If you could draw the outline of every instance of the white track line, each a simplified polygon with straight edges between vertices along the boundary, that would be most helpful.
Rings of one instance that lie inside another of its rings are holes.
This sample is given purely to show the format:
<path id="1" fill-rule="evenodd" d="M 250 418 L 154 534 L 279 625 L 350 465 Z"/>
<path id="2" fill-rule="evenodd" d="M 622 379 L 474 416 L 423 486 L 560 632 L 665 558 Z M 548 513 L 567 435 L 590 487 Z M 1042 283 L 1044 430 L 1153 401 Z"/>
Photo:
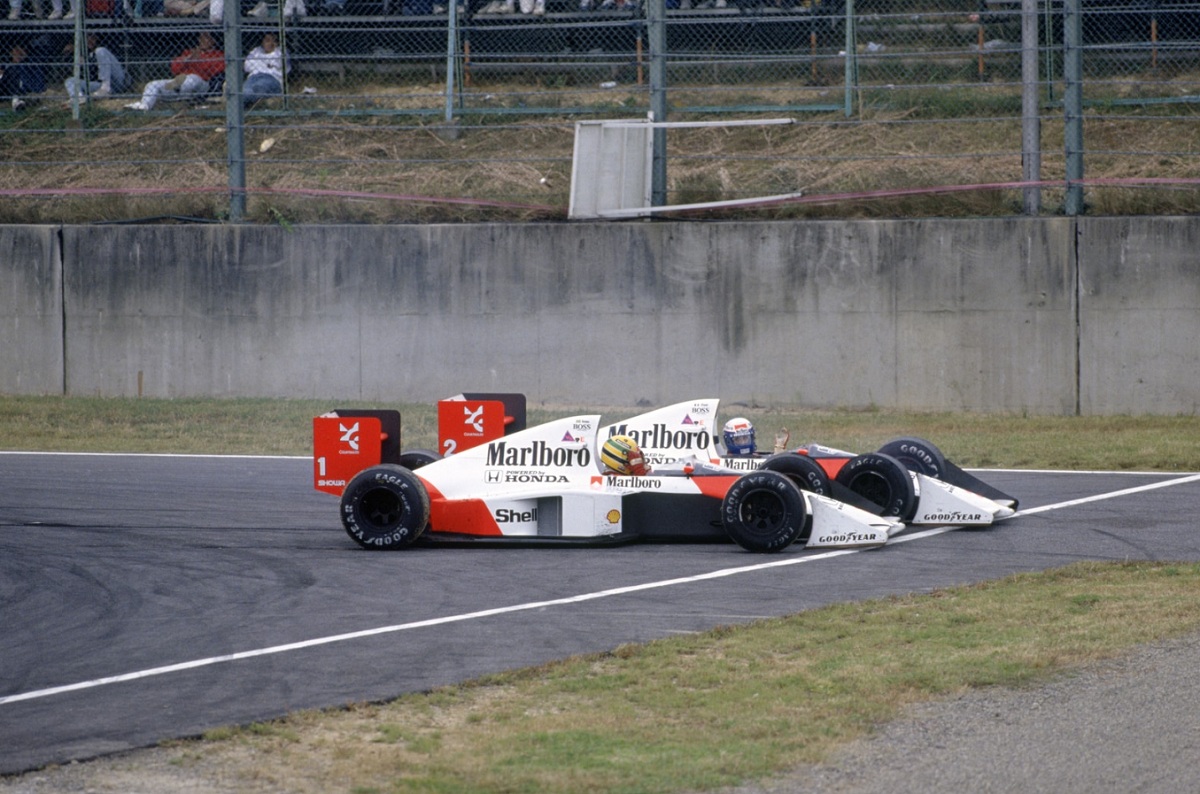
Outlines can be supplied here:
<path id="1" fill-rule="evenodd" d="M 557 599 L 515 605 L 352 632 L 190 661 L 0 697 L 0 705 L 30 700 L 117 683 L 131 681 L 223 663 L 276 654 L 391 633 L 463 622 L 500 615 L 579 603 L 621 595 L 813 562 L 862 552 L 860 549 L 847 549 L 770 561 L 753 565 L 722 569 L 708 573 L 593 592 Z M 1188 476 L 1020 511 L 1014 517 L 1039 513 L 1139 493 L 1145 491 L 1200 481 L 1200 474 Z M 934 536 L 958 529 L 954 527 L 942 527 L 903 535 L 890 540 L 889 544 L 902 543 Z"/>
<path id="2" fill-rule="evenodd" d="M 293 460 L 310 459 L 312 458 L 292 455 L 211 454 L 181 453 L 148 453 L 126 452 L 80 452 L 0 450 L 0 455 L 25 456 L 90 457 L 121 457 L 144 458 L 189 458 L 236 459 Z"/>
<path id="3" fill-rule="evenodd" d="M 1028 515 L 1114 498 L 1156 489 L 1200 481 L 1200 473 L 1178 478 L 1120 490 L 1097 495 L 1019 511 L 1016 516 Z"/>

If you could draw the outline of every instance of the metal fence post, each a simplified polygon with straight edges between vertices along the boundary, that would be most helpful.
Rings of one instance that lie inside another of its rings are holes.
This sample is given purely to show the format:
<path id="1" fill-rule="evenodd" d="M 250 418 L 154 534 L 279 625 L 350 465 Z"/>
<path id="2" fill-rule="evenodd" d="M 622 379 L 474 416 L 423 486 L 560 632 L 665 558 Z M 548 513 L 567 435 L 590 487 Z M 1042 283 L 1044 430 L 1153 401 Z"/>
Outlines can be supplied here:
<path id="1" fill-rule="evenodd" d="M 230 190 L 229 220 L 236 223 L 244 220 L 246 205 L 246 188 L 243 96 L 243 74 L 240 31 L 240 4 L 235 0 L 227 5 L 224 14 L 226 82 L 225 101 L 228 182 Z"/>
<path id="2" fill-rule="evenodd" d="M 1022 51 L 1022 152 L 1023 180 L 1027 182 L 1040 182 L 1041 169 L 1038 64 L 1038 0 L 1022 0 L 1021 21 Z M 1041 206 L 1041 190 L 1037 187 L 1026 187 L 1023 192 L 1024 213 L 1028 215 L 1039 215 Z"/>
<path id="3" fill-rule="evenodd" d="M 458 25 L 457 0 L 447 0 L 447 13 L 446 78 L 444 119 L 447 124 L 451 124 L 455 118 L 453 110 L 456 80 L 456 63 L 458 51 Z"/>
<path id="4" fill-rule="evenodd" d="M 648 39 L 650 50 L 650 109 L 653 122 L 667 122 L 666 53 L 666 31 L 665 0 L 649 0 L 647 7 Z M 667 164 L 666 127 L 653 127 L 652 136 L 651 206 L 662 206 L 667 204 Z"/>
<path id="5" fill-rule="evenodd" d="M 70 98 L 70 103 L 73 123 L 78 125 L 81 117 L 80 110 L 82 97 L 90 96 L 90 89 L 86 87 L 90 80 L 87 51 L 84 28 L 84 10 L 75 6 L 75 19 L 73 27 L 74 44 L 73 53 L 73 68 L 72 75 L 78 90 Z M 85 0 L 75 0 L 76 3 L 81 3 Z"/>
<path id="6" fill-rule="evenodd" d="M 1083 213 L 1083 190 L 1081 182 L 1084 170 L 1083 153 L 1084 143 L 1082 97 L 1082 46 L 1080 0 L 1064 0 L 1064 148 L 1066 177 L 1065 214 L 1072 216 Z"/>
<path id="7" fill-rule="evenodd" d="M 854 0 L 845 0 L 845 53 L 844 76 L 845 83 L 844 92 L 844 113 L 847 118 L 853 115 L 853 99 L 854 89 L 857 82 L 857 59 Z"/>

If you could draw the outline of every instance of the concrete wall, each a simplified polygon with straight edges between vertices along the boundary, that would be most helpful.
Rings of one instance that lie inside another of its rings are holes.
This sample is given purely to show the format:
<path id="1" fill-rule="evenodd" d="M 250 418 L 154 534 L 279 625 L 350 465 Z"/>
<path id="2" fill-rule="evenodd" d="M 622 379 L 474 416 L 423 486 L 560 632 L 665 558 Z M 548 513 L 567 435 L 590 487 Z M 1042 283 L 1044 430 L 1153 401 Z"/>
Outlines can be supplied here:
<path id="1" fill-rule="evenodd" d="M 1080 367 L 1080 413 L 1087 414 L 1139 413 L 1196 414 L 1200 406 L 1200 218 L 1113 218 L 1081 220 L 1079 237 Z"/>
<path id="2" fill-rule="evenodd" d="M 0 226 L 0 392 L 14 394 L 59 394 L 63 393 L 64 363 L 62 255 L 56 227 L 26 227 Z"/>
<path id="3" fill-rule="evenodd" d="M 0 392 L 168 396 L 260 396 L 429 401 L 465 390 L 521 391 L 538 401 L 603 404 L 663 403 L 705 395 L 815 407 L 886 407 L 1044 414 L 1195 413 L 1199 394 L 1200 218 L 1010 219 L 836 222 L 523 224 L 367 227 L 140 226 L 0 227 L 0 250 L 14 253 L 0 264 Z"/>

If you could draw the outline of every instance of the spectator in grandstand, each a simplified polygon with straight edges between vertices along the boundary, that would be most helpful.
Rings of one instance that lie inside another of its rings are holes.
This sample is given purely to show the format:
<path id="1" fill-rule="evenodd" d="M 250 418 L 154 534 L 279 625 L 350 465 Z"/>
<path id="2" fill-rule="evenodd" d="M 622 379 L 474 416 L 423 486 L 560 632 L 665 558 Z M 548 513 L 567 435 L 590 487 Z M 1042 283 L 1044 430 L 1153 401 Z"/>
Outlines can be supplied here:
<path id="1" fill-rule="evenodd" d="M 151 81 L 145 86 L 141 100 L 126 106 L 129 109 L 147 111 L 152 110 L 160 99 L 198 97 L 220 90 L 224 75 L 224 52 L 216 46 L 212 33 L 204 31 L 199 33 L 196 47 L 185 50 L 170 63 L 172 78 Z"/>
<path id="2" fill-rule="evenodd" d="M 627 11 L 639 9 L 639 0 L 580 0 L 579 8 L 583 11 L 587 11 L 596 8 L 603 10 L 622 10 Z M 672 7 L 670 4 L 671 0 L 668 0 L 668 7 Z"/>
<path id="3" fill-rule="evenodd" d="M 246 15 L 256 17 L 278 17 L 278 0 L 260 0 Z M 283 13 L 285 17 L 303 17 L 308 15 L 305 0 L 284 0 Z"/>
<path id="4" fill-rule="evenodd" d="M 283 56 L 279 48 L 276 33 L 266 32 L 263 37 L 260 45 L 252 50 L 245 58 L 244 69 L 246 76 L 243 86 L 243 104 L 248 106 L 270 96 L 283 94 L 284 66 Z"/>
<path id="5" fill-rule="evenodd" d="M 129 87 L 129 78 L 124 68 L 114 54 L 107 48 L 100 44 L 98 34 L 90 33 L 87 37 L 88 58 L 84 66 L 86 75 L 78 79 L 72 77 L 63 82 L 69 97 L 81 97 L 88 95 L 95 97 L 105 97 L 126 92 Z M 73 44 L 68 44 L 64 50 L 70 53 L 73 49 Z"/>
<path id="6" fill-rule="evenodd" d="M 53 20 L 74 18 L 75 7 L 73 3 L 65 15 L 63 8 L 63 0 L 51 0 L 51 12 L 47 19 Z M 9 0 L 10 8 L 8 19 L 12 21 L 19 20 L 22 15 L 23 0 Z M 42 8 L 39 0 L 33 0 L 31 4 L 36 17 L 40 18 L 42 14 Z"/>
<path id="7" fill-rule="evenodd" d="M 46 79 L 43 67 L 39 64 L 27 62 L 28 54 L 23 45 L 17 44 L 10 49 L 10 62 L 0 68 L 0 97 L 10 99 L 13 111 L 23 110 L 29 101 L 22 97 L 44 92 L 46 87 Z"/>
<path id="8" fill-rule="evenodd" d="M 517 9 L 517 0 L 493 0 L 477 13 L 484 14 L 499 14 L 514 13 Z M 545 13 L 545 0 L 520 0 L 520 13 L 540 16 Z"/>
<path id="9" fill-rule="evenodd" d="M 211 0 L 164 0 L 164 12 L 166 16 L 199 16 L 207 13 L 211 14 L 210 9 Z"/>

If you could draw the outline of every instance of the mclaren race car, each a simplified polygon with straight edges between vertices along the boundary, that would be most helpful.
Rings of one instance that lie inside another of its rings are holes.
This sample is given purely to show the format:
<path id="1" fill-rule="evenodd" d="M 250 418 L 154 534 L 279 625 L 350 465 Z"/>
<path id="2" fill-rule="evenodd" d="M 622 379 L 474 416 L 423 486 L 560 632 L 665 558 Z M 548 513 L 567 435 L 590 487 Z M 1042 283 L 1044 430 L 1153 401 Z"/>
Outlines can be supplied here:
<path id="1" fill-rule="evenodd" d="M 924 439 L 905 437 L 888 442 L 875 452 L 857 454 L 815 444 L 767 455 L 755 454 L 734 455 L 721 447 L 719 433 L 713 431 L 719 400 L 709 399 L 679 403 L 610 427 L 609 432 L 631 435 L 639 444 L 650 462 L 664 461 L 690 454 L 736 471 L 774 470 L 789 476 L 803 489 L 884 516 L 893 517 L 915 526 L 986 526 L 1015 514 L 1018 500 L 949 462 L 937 447 Z M 690 435 L 667 431 L 679 417 L 699 414 L 714 418 L 702 429 Z M 786 432 L 777 442 L 778 449 L 786 445 Z"/>
<path id="2" fill-rule="evenodd" d="M 524 429 L 523 397 L 518 412 L 502 401 L 461 396 L 439 403 L 440 444 L 445 457 L 429 451 L 400 451 L 400 416 L 394 411 L 338 410 L 314 419 L 314 487 L 340 497 L 342 526 L 355 542 L 368 549 L 402 548 L 421 541 L 617 542 L 635 540 L 732 540 L 751 552 L 778 552 L 797 542 L 809 547 L 839 548 L 878 547 L 903 528 L 903 523 L 799 487 L 790 475 L 773 470 L 735 471 L 711 460 L 685 454 L 657 460 L 648 473 L 636 476 L 605 474 L 599 462 L 599 449 L 616 426 L 601 427 L 599 415 L 579 415 Z M 670 422 L 658 411 L 620 424 L 643 434 L 661 423 L 670 436 L 711 433 L 716 401 L 698 401 L 672 413 Z"/>

